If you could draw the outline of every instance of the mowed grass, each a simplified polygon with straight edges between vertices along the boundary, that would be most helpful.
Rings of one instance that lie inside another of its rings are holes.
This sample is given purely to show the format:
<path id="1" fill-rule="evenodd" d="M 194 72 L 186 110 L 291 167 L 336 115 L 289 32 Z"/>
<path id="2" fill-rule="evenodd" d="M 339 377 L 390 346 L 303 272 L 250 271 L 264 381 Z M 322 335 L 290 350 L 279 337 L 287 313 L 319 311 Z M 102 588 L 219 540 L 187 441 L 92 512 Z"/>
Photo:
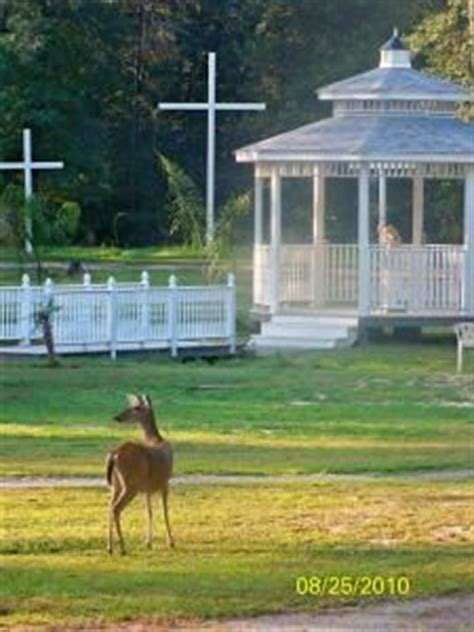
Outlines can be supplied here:
<path id="1" fill-rule="evenodd" d="M 60 369 L 47 369 L 41 359 L 3 365 L 0 377 L 1 411 L 0 474 L 4 476 L 39 475 L 102 475 L 105 452 L 124 439 L 139 436 L 136 428 L 116 424 L 111 418 L 124 406 L 124 393 L 132 391 L 149 393 L 155 402 L 158 424 L 176 446 L 176 473 L 247 473 L 262 474 L 338 472 L 392 472 L 437 469 L 463 469 L 472 466 L 472 444 L 474 421 L 473 354 L 466 353 L 465 372 L 461 377 L 454 373 L 455 349 L 449 344 L 401 345 L 392 344 L 328 353 L 223 360 L 210 365 L 203 361 L 180 363 L 156 354 L 140 358 L 123 356 L 115 363 L 105 358 L 65 358 Z"/>
<path id="2" fill-rule="evenodd" d="M 408 577 L 411 587 L 409 597 L 464 591 L 473 589 L 472 558 L 472 485 L 467 482 L 420 482 L 414 480 L 401 482 L 350 483 L 226 485 L 216 486 L 174 485 L 171 496 L 171 520 L 177 543 L 176 551 L 165 549 L 161 517 L 155 520 L 156 534 L 154 551 L 145 550 L 145 509 L 143 499 L 135 501 L 124 513 L 123 525 L 130 553 L 124 558 L 105 554 L 107 494 L 104 490 L 78 489 L 46 490 L 9 490 L 3 492 L 1 531 L 3 575 L 1 583 L 3 624 L 77 623 L 141 619 L 163 621 L 230 616 L 316 608 L 343 603 L 368 602 L 373 596 L 299 596 L 295 589 L 297 577 L 326 576 Z M 379 597 L 397 598 L 386 594 Z"/>

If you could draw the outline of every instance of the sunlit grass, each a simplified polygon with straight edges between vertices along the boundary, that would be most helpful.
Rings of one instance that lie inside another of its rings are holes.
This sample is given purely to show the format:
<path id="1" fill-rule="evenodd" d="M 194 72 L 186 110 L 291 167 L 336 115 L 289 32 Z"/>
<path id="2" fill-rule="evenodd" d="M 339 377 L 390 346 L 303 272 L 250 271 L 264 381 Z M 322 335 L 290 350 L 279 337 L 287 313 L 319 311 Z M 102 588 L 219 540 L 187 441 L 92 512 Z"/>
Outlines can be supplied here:
<path id="1" fill-rule="evenodd" d="M 159 426 L 175 444 L 179 473 L 248 473 L 389 472 L 431 469 L 463 469 L 471 466 L 474 419 L 474 392 L 471 368 L 474 354 L 466 355 L 466 374 L 459 376 L 452 372 L 456 354 L 450 345 L 390 345 L 340 352 L 225 361 L 211 365 L 201 362 L 181 364 L 159 356 L 120 359 L 116 362 L 98 358 L 66 358 L 59 370 L 45 368 L 40 360 L 5 365 L 0 375 L 2 438 L 0 442 L 0 470 L 2 475 L 102 474 L 104 453 L 119 442 L 137 432 L 132 426 L 120 427 L 111 419 L 122 407 L 125 392 L 149 392 L 155 403 Z"/>
<path id="2" fill-rule="evenodd" d="M 4 574 L 2 583 L 4 623 L 50 623 L 151 618 L 161 619 L 223 616 L 321 607 L 330 603 L 340 603 L 344 598 L 299 597 L 294 590 L 297 576 L 326 575 L 408 576 L 411 583 L 411 596 L 445 593 L 472 588 L 472 490 L 468 483 L 423 483 L 408 481 L 404 483 L 269 484 L 204 487 L 193 485 L 174 486 L 171 497 L 171 518 L 178 545 L 176 552 L 165 550 L 161 519 L 157 519 L 156 548 L 151 552 L 144 550 L 145 518 L 144 503 L 137 500 L 124 514 L 123 524 L 130 553 L 126 558 L 106 556 L 105 545 L 107 494 L 99 490 L 12 490 L 3 493 L 1 544 Z"/>

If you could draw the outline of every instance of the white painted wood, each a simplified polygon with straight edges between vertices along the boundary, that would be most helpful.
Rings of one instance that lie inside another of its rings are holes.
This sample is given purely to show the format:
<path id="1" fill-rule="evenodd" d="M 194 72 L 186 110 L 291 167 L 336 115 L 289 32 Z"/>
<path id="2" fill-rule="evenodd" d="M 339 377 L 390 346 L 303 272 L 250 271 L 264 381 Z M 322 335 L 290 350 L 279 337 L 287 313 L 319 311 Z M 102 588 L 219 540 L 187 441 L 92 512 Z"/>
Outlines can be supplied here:
<path id="1" fill-rule="evenodd" d="M 265 104 L 261 103 L 216 103 L 216 55 L 213 51 L 208 54 L 208 103 L 159 103 L 157 107 L 161 110 L 207 111 L 208 124 L 207 125 L 207 158 L 206 181 L 206 242 L 209 246 L 214 237 L 215 201 L 215 148 L 216 126 L 216 111 L 261 111 L 265 109 Z"/>
<path id="2" fill-rule="evenodd" d="M 387 221 L 387 195 L 386 176 L 382 174 L 378 176 L 378 227 L 386 225 Z M 381 237 L 379 233 L 379 241 Z"/>
<path id="3" fill-rule="evenodd" d="M 415 246 L 407 244 L 392 248 L 375 245 L 369 245 L 370 271 L 370 310 L 373 314 L 388 312 L 403 312 L 407 314 L 437 315 L 463 313 L 463 293 L 466 251 L 464 246 L 454 245 L 435 245 Z M 297 244 L 280 246 L 279 289 L 280 305 L 285 308 L 358 308 L 359 246 L 352 244 Z M 270 268 L 270 246 L 255 246 L 256 278 L 259 284 L 255 289 L 254 304 L 259 307 L 271 305 Z M 324 259 L 325 274 L 320 286 L 314 288 L 312 266 L 315 259 Z M 314 292 L 322 298 L 316 307 L 313 302 Z"/>
<path id="4" fill-rule="evenodd" d="M 474 315 L 474 167 L 471 166 L 466 175 L 464 189 L 464 236 L 465 256 L 464 279 L 464 306 L 466 314 Z"/>
<path id="5" fill-rule="evenodd" d="M 281 250 L 281 179 L 279 174 L 276 170 L 272 173 L 271 180 L 271 221 L 270 266 L 269 282 L 270 280 L 270 310 L 272 314 L 277 313 L 280 301 L 280 272 Z"/>
<path id="6" fill-rule="evenodd" d="M 369 169 L 367 165 L 361 164 L 358 180 L 358 236 L 359 258 L 358 291 L 358 311 L 360 315 L 365 316 L 369 314 L 370 292 L 370 268 L 369 245 Z"/>
<path id="7" fill-rule="evenodd" d="M 264 179 L 258 176 L 255 176 L 254 183 L 254 242 L 257 246 L 263 243 L 263 203 L 264 183 Z"/>
<path id="8" fill-rule="evenodd" d="M 321 169 L 316 168 L 313 177 L 313 243 L 319 243 L 324 241 L 325 237 L 325 178 Z"/>
<path id="9" fill-rule="evenodd" d="M 235 320 L 236 306 L 235 279 L 234 274 L 230 273 L 227 280 L 227 298 L 226 302 L 227 318 L 226 317 L 228 331 L 227 332 L 229 341 L 230 353 L 235 355 L 236 351 L 236 318 Z"/>
<path id="10" fill-rule="evenodd" d="M 457 371 L 458 373 L 462 372 L 463 360 L 463 352 L 464 348 L 469 348 L 474 349 L 474 323 L 459 323 L 453 327 L 457 338 Z"/>
<path id="11" fill-rule="evenodd" d="M 24 173 L 24 191 L 26 200 L 33 195 L 33 170 L 64 169 L 64 162 L 34 162 L 32 156 L 32 145 L 31 130 L 26 128 L 23 131 L 23 161 L 17 162 L 0 162 L 0 170 L 22 170 Z M 32 222 L 31 218 L 25 218 L 26 228 L 26 235 L 28 236 L 25 245 L 25 249 L 27 253 L 32 253 L 31 239 L 32 235 Z"/>
<path id="12" fill-rule="evenodd" d="M 270 246 L 261 244 L 254 246 L 254 256 L 253 260 L 254 270 L 254 281 L 253 294 L 254 298 L 253 303 L 258 308 L 270 305 L 270 282 L 269 278 L 270 268 Z"/>
<path id="13" fill-rule="evenodd" d="M 215 171 L 215 136 L 216 114 L 216 66 L 215 53 L 210 53 L 208 57 L 208 107 L 207 112 L 208 118 L 207 163 L 206 209 L 206 243 L 210 244 L 214 235 L 214 217 L 215 195 L 214 189 Z"/>
<path id="14" fill-rule="evenodd" d="M 413 188 L 412 193 L 412 243 L 418 246 L 422 244 L 423 240 L 424 210 L 424 179 L 420 176 L 415 176 L 412 180 L 412 184 Z"/>
<path id="15" fill-rule="evenodd" d="M 279 314 L 272 317 L 270 321 L 262 324 L 262 330 L 260 335 L 253 336 L 249 345 L 254 348 L 257 353 L 270 353 L 280 349 L 305 351 L 323 349 L 333 349 L 339 347 L 347 347 L 353 345 L 357 337 L 358 320 L 353 318 L 321 318 L 313 316 L 300 316 L 296 317 Z"/>
<path id="16" fill-rule="evenodd" d="M 403 245 L 391 248 L 371 245 L 370 252 L 371 288 L 370 305 L 372 313 L 399 312 L 413 315 L 462 314 L 465 249 L 461 246 L 449 245 L 435 245 L 421 246 Z"/>
<path id="17" fill-rule="evenodd" d="M 49 297 L 53 298 L 55 310 L 53 317 L 53 331 L 58 349 L 73 348 L 81 352 L 87 352 L 107 349 L 113 358 L 121 349 L 169 348 L 175 356 L 179 347 L 196 345 L 205 346 L 220 344 L 234 350 L 236 345 L 235 322 L 235 280 L 230 278 L 227 285 L 202 287 L 177 287 L 175 278 L 171 278 L 169 288 L 150 287 L 147 274 L 143 274 L 139 283 L 118 283 L 112 278 L 105 284 L 91 284 L 90 275 L 85 275 L 83 283 L 78 285 L 53 286 L 50 280 L 43 287 L 29 285 L 29 278 L 25 276 L 20 287 L 0 288 L 0 340 L 18 343 L 11 348 L 22 348 L 23 352 L 34 351 L 33 339 L 41 339 L 41 333 L 34 321 L 34 315 Z"/>

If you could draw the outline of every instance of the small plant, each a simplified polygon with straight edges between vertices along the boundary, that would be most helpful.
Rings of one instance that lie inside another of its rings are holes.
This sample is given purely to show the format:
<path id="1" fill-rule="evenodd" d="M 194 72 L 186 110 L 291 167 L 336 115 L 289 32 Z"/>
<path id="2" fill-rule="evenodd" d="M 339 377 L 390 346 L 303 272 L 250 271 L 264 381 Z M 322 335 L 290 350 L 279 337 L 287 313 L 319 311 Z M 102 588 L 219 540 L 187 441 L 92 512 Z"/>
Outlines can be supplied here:
<path id="1" fill-rule="evenodd" d="M 250 196 L 248 192 L 232 194 L 221 207 L 217 215 L 218 219 L 215 226 L 214 237 L 210 244 L 205 245 L 205 208 L 203 200 L 198 188 L 191 178 L 177 165 L 163 156 L 160 156 L 161 165 L 168 179 L 168 189 L 171 205 L 171 216 L 170 233 L 181 237 L 185 245 L 202 252 L 205 260 L 208 282 L 213 282 L 223 276 L 228 272 L 222 264 L 224 255 L 229 255 L 232 247 L 234 229 L 238 219 L 248 214 L 250 207 Z"/>
<path id="2" fill-rule="evenodd" d="M 35 325 L 41 329 L 47 352 L 48 364 L 51 367 L 55 367 L 59 366 L 59 361 L 55 351 L 55 346 L 53 328 L 53 318 L 54 312 L 58 311 L 58 307 L 54 305 L 54 299 L 50 295 L 47 299 L 44 305 L 37 310 L 34 315 L 34 319 Z"/>
<path id="3" fill-rule="evenodd" d="M 205 236 L 205 209 L 202 197 L 196 185 L 190 177 L 175 163 L 160 154 L 160 164 L 167 178 L 171 214 L 170 234 L 179 237 L 185 245 L 200 251 L 204 250 Z"/>

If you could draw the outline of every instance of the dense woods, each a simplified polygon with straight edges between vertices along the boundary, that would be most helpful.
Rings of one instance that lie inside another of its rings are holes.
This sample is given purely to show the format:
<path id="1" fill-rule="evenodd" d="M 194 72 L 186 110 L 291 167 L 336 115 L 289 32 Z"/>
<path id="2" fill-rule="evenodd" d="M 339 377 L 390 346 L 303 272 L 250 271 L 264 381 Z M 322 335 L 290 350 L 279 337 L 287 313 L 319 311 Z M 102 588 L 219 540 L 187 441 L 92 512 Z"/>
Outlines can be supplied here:
<path id="1" fill-rule="evenodd" d="M 120 245 L 163 243 L 170 240 L 170 206 L 161 154 L 172 161 L 200 187 L 204 186 L 206 118 L 202 113 L 156 112 L 158 101 L 197 101 L 206 99 L 207 51 L 217 52 L 218 100 L 263 101 L 268 105 L 265 113 L 227 113 L 218 115 L 217 201 L 221 206 L 231 194 L 249 189 L 251 170 L 234 164 L 232 151 L 244 144 L 328 115 L 330 105 L 316 102 L 315 88 L 377 65 L 379 48 L 396 24 L 418 54 L 415 65 L 468 85 L 472 71 L 467 0 L 219 0 L 0 0 L 0 160 L 17 160 L 21 154 L 21 131 L 24 126 L 33 129 L 34 151 L 38 159 L 65 160 L 65 171 L 38 175 L 34 186 L 52 203 L 77 202 L 82 210 L 76 241 L 87 244 L 116 243 Z M 0 190 L 13 180 L 12 173 L 0 175 Z"/>

